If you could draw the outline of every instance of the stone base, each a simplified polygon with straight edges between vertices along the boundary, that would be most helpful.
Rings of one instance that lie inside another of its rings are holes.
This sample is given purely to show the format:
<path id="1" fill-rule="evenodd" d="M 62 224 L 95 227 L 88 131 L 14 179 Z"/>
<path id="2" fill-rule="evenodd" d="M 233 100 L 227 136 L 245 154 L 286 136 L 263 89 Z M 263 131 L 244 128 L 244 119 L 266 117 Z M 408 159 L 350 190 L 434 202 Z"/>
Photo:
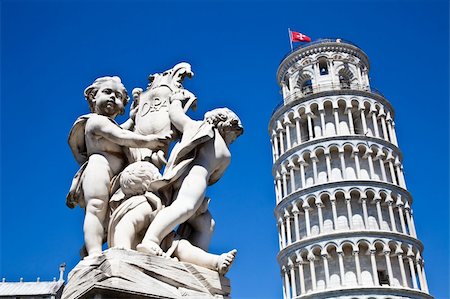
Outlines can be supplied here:
<path id="1" fill-rule="evenodd" d="M 92 298 L 98 299 L 103 298 L 182 298 L 227 298 L 230 294 L 230 281 L 216 272 L 193 264 L 180 262 L 160 257 L 152 256 L 135 251 L 113 248 L 104 251 L 100 256 L 83 260 L 68 274 L 68 282 L 61 297 L 65 299 Z"/>

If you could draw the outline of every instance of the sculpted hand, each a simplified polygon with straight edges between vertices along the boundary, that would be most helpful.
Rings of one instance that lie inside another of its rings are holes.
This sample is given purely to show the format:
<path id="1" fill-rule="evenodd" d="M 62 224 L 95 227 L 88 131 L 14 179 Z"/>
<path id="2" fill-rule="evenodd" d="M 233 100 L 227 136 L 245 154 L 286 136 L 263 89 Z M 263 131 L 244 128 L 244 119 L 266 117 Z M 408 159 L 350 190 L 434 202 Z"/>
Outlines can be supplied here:
<path id="1" fill-rule="evenodd" d="M 129 116 L 134 122 L 139 107 L 139 103 L 140 95 L 142 92 L 143 91 L 142 88 L 134 88 L 132 92 L 133 98 L 133 102 L 130 108 L 130 112 Z"/>
<path id="2" fill-rule="evenodd" d="M 159 148 L 164 146 L 169 142 L 172 137 L 173 131 L 169 130 L 168 132 L 158 135 L 154 134 L 148 135 L 146 136 L 149 142 L 151 143 L 150 148 Z"/>

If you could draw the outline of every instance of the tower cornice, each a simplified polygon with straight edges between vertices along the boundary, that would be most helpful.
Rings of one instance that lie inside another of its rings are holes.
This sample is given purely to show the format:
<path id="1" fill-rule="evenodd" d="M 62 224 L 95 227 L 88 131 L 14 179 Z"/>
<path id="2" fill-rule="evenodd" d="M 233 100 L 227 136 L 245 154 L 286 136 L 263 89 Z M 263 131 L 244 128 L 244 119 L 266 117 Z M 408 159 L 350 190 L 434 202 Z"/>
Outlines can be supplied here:
<path id="1" fill-rule="evenodd" d="M 369 71 L 370 65 L 368 57 L 360 48 L 353 44 L 348 42 L 345 42 L 339 39 L 320 39 L 297 49 L 283 58 L 277 71 L 277 81 L 279 85 L 280 85 L 288 69 L 297 62 L 304 58 L 309 56 L 315 54 L 326 52 L 330 52 L 347 53 L 359 58 Z"/>

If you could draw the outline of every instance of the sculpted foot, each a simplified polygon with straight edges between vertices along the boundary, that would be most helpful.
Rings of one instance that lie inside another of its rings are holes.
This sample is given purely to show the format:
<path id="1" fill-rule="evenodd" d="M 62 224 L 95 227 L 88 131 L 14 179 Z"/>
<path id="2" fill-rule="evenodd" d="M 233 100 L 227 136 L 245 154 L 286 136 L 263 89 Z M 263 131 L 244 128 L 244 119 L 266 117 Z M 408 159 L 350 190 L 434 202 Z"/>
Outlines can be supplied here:
<path id="1" fill-rule="evenodd" d="M 152 241 L 143 241 L 142 243 L 137 245 L 136 250 L 140 252 L 146 253 L 158 256 L 162 256 L 163 255 L 163 251 L 158 244 Z"/>
<path id="2" fill-rule="evenodd" d="M 217 270 L 219 273 L 219 274 L 223 275 L 228 272 L 236 256 L 238 250 L 234 249 L 226 253 L 221 254 L 218 258 L 217 266 Z"/>

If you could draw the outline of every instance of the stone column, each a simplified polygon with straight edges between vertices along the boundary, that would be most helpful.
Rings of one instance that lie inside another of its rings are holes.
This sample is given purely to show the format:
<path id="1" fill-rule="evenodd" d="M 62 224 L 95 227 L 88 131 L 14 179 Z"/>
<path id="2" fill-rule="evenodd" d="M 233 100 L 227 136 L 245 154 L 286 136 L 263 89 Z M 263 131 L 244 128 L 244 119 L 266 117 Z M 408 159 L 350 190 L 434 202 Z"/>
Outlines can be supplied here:
<path id="1" fill-rule="evenodd" d="M 313 151 L 310 155 L 311 161 L 312 161 L 313 175 L 313 180 L 314 184 L 317 184 L 318 182 L 317 163 L 318 159 Z"/>
<path id="2" fill-rule="evenodd" d="M 407 283 L 406 274 L 403 261 L 403 255 L 402 257 L 403 251 L 401 248 L 400 244 L 398 244 L 396 249 L 395 254 L 397 255 L 400 269 L 402 280 L 402 286 L 404 287 L 408 287 Z"/>
<path id="3" fill-rule="evenodd" d="M 410 213 L 411 227 L 413 231 L 416 238 L 417 238 L 417 233 L 415 227 L 413 216 L 413 212 L 411 208 Z"/>
<path id="4" fill-rule="evenodd" d="M 389 167 L 390 172 L 392 181 L 393 184 L 398 185 L 398 184 L 395 173 L 393 163 L 394 158 L 393 157 L 391 153 L 389 153 L 387 158 L 387 162 Z"/>
<path id="5" fill-rule="evenodd" d="M 290 215 L 287 209 L 285 209 L 284 212 L 284 217 L 286 225 L 287 239 L 287 245 L 290 245 L 292 242 L 292 235 L 290 221 Z"/>
<path id="6" fill-rule="evenodd" d="M 394 164 L 397 175 L 399 182 L 399 184 L 401 187 L 406 189 L 406 185 L 402 170 L 401 168 L 402 168 L 401 162 L 400 162 L 398 157 L 396 157 Z"/>
<path id="7" fill-rule="evenodd" d="M 312 113 L 310 112 L 307 113 L 307 118 L 308 132 L 309 136 L 308 140 L 312 140 L 314 135 L 313 134 L 312 116 Z"/>
<path id="8" fill-rule="evenodd" d="M 287 188 L 287 171 L 285 166 L 283 165 L 281 169 L 282 181 L 283 198 L 287 196 L 288 195 Z"/>
<path id="9" fill-rule="evenodd" d="M 420 289 L 425 292 L 427 292 L 426 283 L 425 283 L 423 278 L 422 269 L 420 261 L 420 259 L 416 257 L 416 264 L 417 274 L 419 279 L 420 285 Z"/>
<path id="10" fill-rule="evenodd" d="M 375 107 L 372 108 L 374 109 L 370 111 L 371 113 L 372 119 L 374 130 L 374 136 L 380 138 L 380 134 L 379 133 L 377 119 L 376 112 L 377 112 L 375 108 Z"/>
<path id="11" fill-rule="evenodd" d="M 405 211 L 406 217 L 409 233 L 412 237 L 417 238 L 416 233 L 414 230 L 411 220 L 410 216 L 410 209 L 411 211 L 409 204 L 407 200 L 406 199 L 405 207 Z"/>
<path id="12" fill-rule="evenodd" d="M 280 152 L 280 156 L 285 152 L 284 143 L 283 126 L 282 128 L 281 122 L 277 121 L 277 125 L 276 129 L 278 133 L 279 139 Z"/>
<path id="13" fill-rule="evenodd" d="M 333 194 L 330 198 L 331 205 L 332 209 L 333 223 L 334 230 L 337 230 L 337 221 L 338 221 L 336 205 L 336 199 Z"/>
<path id="14" fill-rule="evenodd" d="M 295 166 L 293 162 L 291 161 L 290 160 L 288 164 L 290 180 L 291 189 L 291 193 L 295 192 L 296 190 L 295 178 L 295 174 L 294 169 L 295 171 Z"/>
<path id="15" fill-rule="evenodd" d="M 383 111 L 383 114 L 380 114 L 381 123 L 382 127 L 383 135 L 384 135 L 384 139 L 387 141 L 389 141 L 389 137 L 386 127 L 386 121 L 385 116 Z"/>
<path id="16" fill-rule="evenodd" d="M 291 291 L 292 297 L 296 297 L 297 295 L 296 284 L 296 280 L 294 264 L 291 259 L 290 257 L 288 260 L 288 265 L 290 272 L 290 277 Z"/>
<path id="17" fill-rule="evenodd" d="M 282 248 L 285 248 L 286 246 L 286 232 L 283 219 L 282 217 L 279 217 L 278 222 L 280 227 L 281 233 L 281 240 Z"/>
<path id="18" fill-rule="evenodd" d="M 376 262 L 376 250 L 377 249 L 374 248 L 370 249 L 370 254 L 372 273 L 374 286 L 379 286 L 378 272 Z"/>
<path id="19" fill-rule="evenodd" d="M 369 167 L 370 178 L 373 180 L 375 179 L 375 175 L 373 163 L 372 156 L 372 150 L 369 148 L 366 152 L 364 157 L 367 158 Z"/>
<path id="20" fill-rule="evenodd" d="M 320 118 L 321 122 L 321 130 L 322 136 L 323 138 L 326 134 L 325 116 L 326 115 L 324 115 L 325 113 L 322 107 L 319 111 Z"/>
<path id="21" fill-rule="evenodd" d="M 287 145 L 286 151 L 290 149 L 292 147 L 291 144 L 290 127 L 292 123 L 291 122 L 287 116 L 288 115 L 285 115 L 284 120 L 285 128 L 284 128 L 286 132 L 286 147 Z"/>
<path id="22" fill-rule="evenodd" d="M 285 291 L 285 295 L 287 299 L 288 299 L 292 298 L 290 293 L 289 278 L 288 272 L 285 266 L 283 264 L 282 270 L 284 274 L 284 280 L 285 286 L 284 284 Z"/>
<path id="23" fill-rule="evenodd" d="M 330 277 L 329 270 L 328 259 L 328 255 L 325 251 L 323 254 L 322 252 L 322 258 L 324 267 L 324 271 L 325 279 L 326 288 L 329 288 L 330 286 Z"/>
<path id="24" fill-rule="evenodd" d="M 326 168 L 328 180 L 326 181 L 330 182 L 332 181 L 331 164 L 331 159 L 329 151 L 327 151 L 326 153 L 325 151 Z"/>
<path id="25" fill-rule="evenodd" d="M 379 197 L 374 199 L 376 204 L 377 214 L 379 225 L 379 229 L 382 230 L 383 221 L 381 207 L 381 197 L 380 199 Z"/>
<path id="26" fill-rule="evenodd" d="M 353 229 L 352 216 L 351 202 L 351 198 L 350 195 L 346 195 L 345 199 L 346 201 L 347 210 L 348 218 L 349 229 L 351 230 Z"/>
<path id="27" fill-rule="evenodd" d="M 305 165 L 307 165 L 308 164 L 304 161 L 303 157 L 301 157 L 299 162 L 300 166 L 300 172 L 302 187 L 302 189 L 306 188 L 305 170 Z"/>
<path id="28" fill-rule="evenodd" d="M 313 292 L 314 291 L 317 289 L 317 285 L 315 269 L 314 263 L 315 257 L 311 252 L 308 254 L 308 258 L 310 267 L 311 279 Z"/>
<path id="29" fill-rule="evenodd" d="M 278 202 L 277 203 L 281 202 L 282 198 L 283 198 L 281 182 L 281 176 L 279 172 L 277 170 L 276 177 L 276 186 L 278 198 Z"/>
<path id="30" fill-rule="evenodd" d="M 281 226 L 279 222 L 277 220 L 277 230 L 279 238 L 279 246 L 280 252 L 283 248 L 282 243 L 282 239 Z"/>
<path id="31" fill-rule="evenodd" d="M 350 132 L 353 136 L 355 133 L 355 132 L 354 128 L 352 112 L 351 113 L 352 108 L 350 107 L 348 108 L 347 108 L 346 112 L 348 116 L 349 126 Z"/>
<path id="32" fill-rule="evenodd" d="M 341 282 L 341 286 L 345 286 L 345 272 L 344 267 L 343 256 L 344 254 L 342 250 L 338 250 L 340 251 L 337 251 L 338 257 L 339 266 Z"/>
<path id="33" fill-rule="evenodd" d="M 309 211 L 310 207 L 307 201 L 305 199 L 303 202 L 302 208 L 303 207 L 305 215 L 305 216 L 306 234 L 308 238 L 310 236 L 310 232 L 311 228 L 310 226 Z"/>
<path id="34" fill-rule="evenodd" d="M 359 149 L 355 148 L 352 153 L 352 157 L 354 158 L 355 163 L 356 173 L 357 179 L 361 179 L 360 161 L 359 160 Z"/>
<path id="35" fill-rule="evenodd" d="M 368 213 L 367 206 L 367 199 L 363 197 L 361 197 L 361 201 L 363 213 L 363 215 L 365 227 L 368 231 L 369 227 Z"/>
<path id="36" fill-rule="evenodd" d="M 402 200 L 401 199 L 400 195 L 398 195 L 396 203 L 397 209 L 398 207 L 398 212 L 401 226 L 402 232 L 403 234 L 407 234 L 406 228 L 403 211 L 403 205 L 404 205 Z"/>
<path id="37" fill-rule="evenodd" d="M 299 252 L 296 252 L 297 258 L 298 267 L 300 279 L 300 295 L 305 294 L 306 291 L 305 284 L 304 274 L 303 263 L 304 262 L 302 257 L 300 256 Z"/>
<path id="38" fill-rule="evenodd" d="M 282 130 L 279 131 L 280 148 L 280 155 L 284 154 L 285 150 L 284 143 L 284 135 Z"/>
<path id="39" fill-rule="evenodd" d="M 275 160 L 279 158 L 280 154 L 279 153 L 279 148 L 278 139 L 275 131 L 274 130 L 272 137 L 274 145 L 275 153 Z"/>
<path id="40" fill-rule="evenodd" d="M 425 272 L 425 268 L 423 258 L 422 261 L 422 273 L 425 291 L 428 295 L 429 294 L 428 283 L 427 285 L 427 280 Z"/>
<path id="41" fill-rule="evenodd" d="M 393 274 L 391 262 L 390 257 L 390 250 L 386 245 L 384 249 L 383 249 L 385 257 L 387 267 L 389 278 L 389 285 L 392 286 L 393 286 Z"/>
<path id="42" fill-rule="evenodd" d="M 323 216 L 322 211 L 323 203 L 321 199 L 319 198 L 317 198 L 315 202 L 318 211 L 318 215 L 319 229 L 320 234 L 323 234 Z"/>
<path id="43" fill-rule="evenodd" d="M 364 114 L 365 109 L 364 107 L 360 107 L 360 116 L 363 130 L 362 135 L 365 135 L 367 132 L 367 127 L 365 113 Z"/>
<path id="44" fill-rule="evenodd" d="M 359 257 L 359 252 L 358 250 L 354 250 L 353 253 L 355 261 L 356 272 L 357 276 L 357 281 L 358 285 L 362 285 L 361 269 Z"/>
<path id="45" fill-rule="evenodd" d="M 286 290 L 287 292 L 285 285 L 286 285 L 285 282 L 285 277 L 283 268 L 282 267 L 281 275 L 282 285 L 283 295 L 283 299 L 290 299 L 287 296 Z"/>
<path id="46" fill-rule="evenodd" d="M 393 199 L 388 195 L 387 199 L 386 197 L 386 202 L 388 205 L 388 209 L 390 218 L 391 226 L 391 231 L 396 232 L 397 232 L 397 230 L 394 216 L 393 209 Z"/>
<path id="47" fill-rule="evenodd" d="M 302 143 L 301 126 L 301 122 L 300 124 L 301 118 L 298 112 L 299 111 L 295 111 L 294 114 L 295 124 L 296 130 L 297 144 L 301 144 Z"/>
<path id="48" fill-rule="evenodd" d="M 411 275 L 411 278 L 413 286 L 414 289 L 418 289 L 418 285 L 417 282 L 415 269 L 414 262 L 414 254 L 411 248 L 409 248 L 407 254 L 408 261 Z"/>
<path id="49" fill-rule="evenodd" d="M 338 107 L 334 107 L 336 108 L 333 108 L 333 110 L 335 126 L 336 135 L 340 135 L 340 125 L 339 120 Z"/>
<path id="50" fill-rule="evenodd" d="M 389 131 L 391 132 L 391 141 L 394 145 L 398 146 L 398 141 L 396 135 L 395 128 L 395 124 L 393 120 L 392 120 L 388 122 Z M 389 114 L 388 115 L 389 117 Z"/>
<path id="51" fill-rule="evenodd" d="M 386 169 L 385 171 L 384 160 L 384 153 L 380 150 L 378 150 L 376 157 L 376 158 L 379 162 L 380 167 L 382 176 L 382 181 L 387 182 Z"/>
<path id="52" fill-rule="evenodd" d="M 344 153 L 344 149 L 339 149 L 339 154 L 341 165 L 342 177 L 344 181 L 346 178 L 346 167 Z"/>
<path id="53" fill-rule="evenodd" d="M 297 203 L 294 203 L 293 205 L 292 212 L 294 216 L 294 220 L 295 234 L 295 241 L 299 241 L 300 240 L 300 236 L 299 219 L 299 214 L 300 212 L 298 208 Z"/>

